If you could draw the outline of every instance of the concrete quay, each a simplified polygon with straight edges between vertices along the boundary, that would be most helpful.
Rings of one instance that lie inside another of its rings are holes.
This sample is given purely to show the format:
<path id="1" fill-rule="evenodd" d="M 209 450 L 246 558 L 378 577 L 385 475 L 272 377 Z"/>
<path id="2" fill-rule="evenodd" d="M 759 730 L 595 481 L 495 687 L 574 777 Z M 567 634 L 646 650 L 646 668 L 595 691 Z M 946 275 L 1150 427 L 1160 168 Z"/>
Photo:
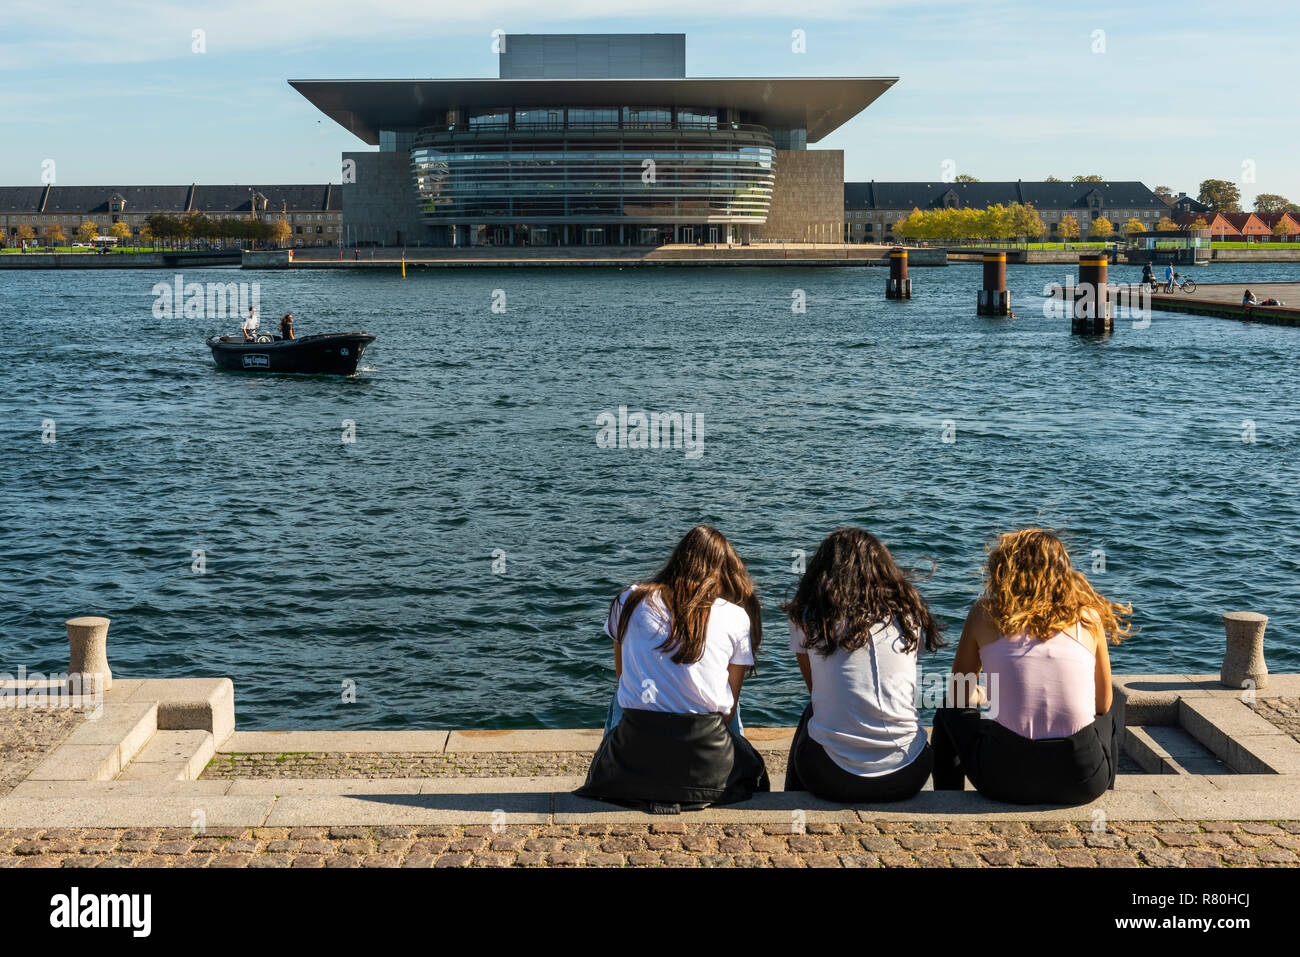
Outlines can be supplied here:
<path id="1" fill-rule="evenodd" d="M 1300 326 L 1300 283 L 1234 283 L 1198 284 L 1196 292 L 1189 294 L 1176 290 L 1172 293 L 1159 292 L 1151 296 L 1152 307 L 1159 310 L 1212 316 L 1273 325 Z M 1242 306 L 1242 300 L 1245 289 L 1250 289 L 1258 301 L 1271 298 L 1286 304 L 1282 306 Z"/>
<path id="2" fill-rule="evenodd" d="M 311 248 L 244 253 L 242 264 L 244 269 L 402 269 L 444 269 L 452 268 L 687 267 L 726 266 L 866 267 L 888 265 L 889 246 L 827 243 L 821 244 L 689 245 L 685 244 L 639 247 L 566 246 L 560 247 L 370 248 L 340 250 L 336 248 Z M 909 250 L 912 265 L 946 266 L 946 251 L 937 248 Z"/>
<path id="3" fill-rule="evenodd" d="M 1300 840 L 1300 675 L 1272 675 L 1253 700 L 1220 685 L 1218 675 L 1134 675 L 1114 677 L 1129 714 L 1125 766 L 1114 790 L 1081 807 L 1014 806 L 991 801 L 974 792 L 923 792 L 908 801 L 885 805 L 842 805 L 782 789 L 791 728 L 751 729 L 747 734 L 768 760 L 774 790 L 743 803 L 665 818 L 573 796 L 600 739 L 599 730 L 235 731 L 234 687 L 228 678 L 117 679 L 100 700 L 64 700 L 62 708 L 0 708 L 0 866 L 418 866 L 515 865 L 1072 866 L 1299 865 Z M 46 721 L 46 734 L 19 754 L 14 740 L 34 737 L 32 721 Z M 6 703 L 20 690 L 10 681 Z"/>

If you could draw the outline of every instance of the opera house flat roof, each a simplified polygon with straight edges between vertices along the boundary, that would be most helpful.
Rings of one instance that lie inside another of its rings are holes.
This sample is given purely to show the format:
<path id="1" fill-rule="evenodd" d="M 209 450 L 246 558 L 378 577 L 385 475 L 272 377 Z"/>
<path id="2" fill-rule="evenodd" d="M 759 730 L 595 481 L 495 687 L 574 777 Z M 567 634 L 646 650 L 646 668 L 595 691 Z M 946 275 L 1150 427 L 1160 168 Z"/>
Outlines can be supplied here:
<path id="1" fill-rule="evenodd" d="M 577 107 L 624 106 L 730 107 L 753 114 L 756 122 L 771 129 L 806 129 L 808 143 L 817 142 L 865 109 L 898 80 L 894 77 L 782 78 L 525 79 L 449 79 L 289 80 L 289 84 L 325 114 L 368 144 L 379 144 L 379 130 L 416 127 L 437 122 L 448 108 L 543 107 L 550 105 Z"/>

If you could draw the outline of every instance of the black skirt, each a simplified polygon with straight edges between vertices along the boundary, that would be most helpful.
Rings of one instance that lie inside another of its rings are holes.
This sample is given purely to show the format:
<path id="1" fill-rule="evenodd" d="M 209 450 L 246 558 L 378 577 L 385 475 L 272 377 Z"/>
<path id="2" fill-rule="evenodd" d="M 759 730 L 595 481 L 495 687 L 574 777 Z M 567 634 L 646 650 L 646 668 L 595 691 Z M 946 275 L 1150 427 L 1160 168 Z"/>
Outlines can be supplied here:
<path id="1" fill-rule="evenodd" d="M 602 740 L 589 769 L 585 783 L 574 794 L 657 813 L 672 813 L 747 800 L 755 793 L 771 790 L 763 758 L 744 737 L 731 734 L 721 714 L 675 714 L 626 708 L 619 724 Z"/>
<path id="2" fill-rule="evenodd" d="M 939 709 L 935 715 L 932 741 L 935 752 L 934 784 L 936 790 L 961 790 L 966 777 L 985 797 L 1010 803 L 1075 805 L 1089 803 L 1114 786 L 1124 725 L 1123 700 L 1116 694 L 1110 710 L 1073 735 L 1059 738 L 1027 739 L 970 708 Z"/>
<path id="3" fill-rule="evenodd" d="M 899 801 L 912 797 L 920 791 L 930 776 L 933 765 L 933 751 L 928 743 L 912 762 L 883 775 L 868 777 L 859 776 L 843 769 L 829 756 L 822 745 L 811 738 L 807 729 L 814 710 L 810 702 L 804 711 L 792 742 L 788 760 L 785 784 L 785 791 L 806 790 L 821 798 L 842 803 L 878 803 Z"/>

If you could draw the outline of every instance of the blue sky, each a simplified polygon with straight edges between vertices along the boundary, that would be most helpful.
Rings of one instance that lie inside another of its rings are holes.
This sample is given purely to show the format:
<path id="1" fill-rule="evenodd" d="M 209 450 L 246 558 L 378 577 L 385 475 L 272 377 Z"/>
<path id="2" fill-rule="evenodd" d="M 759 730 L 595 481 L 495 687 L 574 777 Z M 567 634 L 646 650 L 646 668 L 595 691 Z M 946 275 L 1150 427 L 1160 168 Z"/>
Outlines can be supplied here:
<path id="1" fill-rule="evenodd" d="M 652 3 L 612 0 L 425 2 L 338 0 L 263 0 L 222 3 L 0 0 L 0 185 L 40 184 L 43 161 L 52 159 L 59 184 L 339 182 L 339 153 L 363 147 L 288 87 L 287 78 L 495 77 L 491 32 L 686 32 L 688 76 L 899 76 L 898 85 L 818 147 L 844 149 L 846 179 L 938 180 L 945 160 L 984 180 L 1099 173 L 1111 179 L 1136 179 L 1193 193 L 1207 176 L 1237 181 L 1247 205 L 1256 192 L 1278 192 L 1300 202 L 1294 55 L 1300 5 L 1267 2 L 1233 3 L 1066 4 L 1058 0 L 961 2 L 656 0 Z M 792 53 L 791 32 L 805 30 L 807 52 Z M 207 52 L 192 53 L 194 30 L 203 30 Z"/>

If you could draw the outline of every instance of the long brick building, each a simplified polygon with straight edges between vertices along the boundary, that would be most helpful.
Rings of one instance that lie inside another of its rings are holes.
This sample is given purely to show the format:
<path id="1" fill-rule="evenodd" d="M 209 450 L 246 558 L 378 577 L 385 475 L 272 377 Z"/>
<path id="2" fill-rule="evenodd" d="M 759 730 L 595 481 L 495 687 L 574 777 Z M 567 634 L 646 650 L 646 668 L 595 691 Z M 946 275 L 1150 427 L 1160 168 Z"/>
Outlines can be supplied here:
<path id="1" fill-rule="evenodd" d="M 1136 219 L 1152 232 L 1160 218 L 1171 214 L 1171 205 L 1139 181 L 1096 182 L 846 182 L 844 188 L 844 211 L 845 241 L 856 243 L 893 242 L 892 226 L 916 209 L 974 208 L 981 209 L 998 204 L 1009 206 L 1016 203 L 1032 205 L 1042 218 L 1049 238 L 1058 234 L 1061 220 L 1068 215 L 1075 217 L 1084 236 L 1096 218 L 1105 216 L 1118 231 L 1129 219 Z"/>
<path id="2" fill-rule="evenodd" d="M 340 186 L 334 185 L 195 185 L 183 186 L 0 186 L 0 234 L 9 245 L 17 241 L 20 226 L 29 225 L 37 237 L 43 237 L 51 226 L 58 225 L 69 239 L 78 226 L 89 220 L 99 225 L 104 236 L 114 223 L 122 222 L 131 228 L 133 237 L 138 237 L 147 216 L 160 213 L 183 216 L 196 211 L 214 219 L 223 218 L 286 220 L 292 229 L 290 244 L 297 246 L 325 246 L 338 244 L 342 231 Z"/>

